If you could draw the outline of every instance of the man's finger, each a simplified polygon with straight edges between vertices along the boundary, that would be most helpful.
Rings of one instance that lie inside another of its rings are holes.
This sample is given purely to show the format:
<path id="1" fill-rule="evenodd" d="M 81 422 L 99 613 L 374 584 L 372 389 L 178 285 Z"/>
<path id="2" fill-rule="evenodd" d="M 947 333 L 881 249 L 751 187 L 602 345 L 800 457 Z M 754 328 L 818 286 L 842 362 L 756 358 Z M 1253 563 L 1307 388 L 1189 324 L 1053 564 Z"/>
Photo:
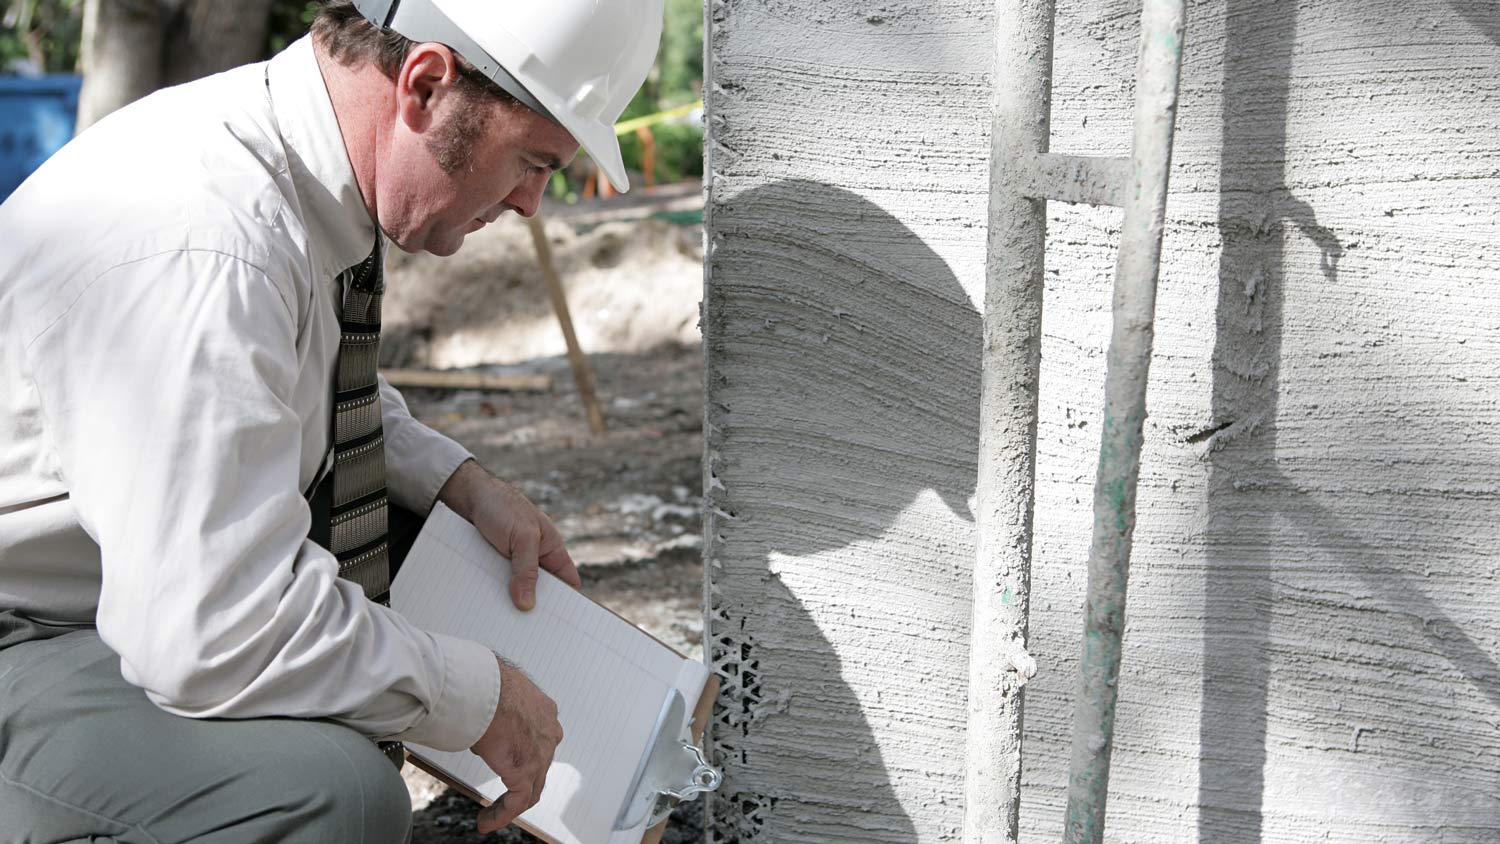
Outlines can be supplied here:
<path id="1" fill-rule="evenodd" d="M 490 806 L 479 810 L 476 818 L 478 831 L 483 835 L 501 829 L 514 820 L 515 816 L 507 816 L 507 812 L 503 797 L 500 801 L 496 801 Z"/>
<path id="2" fill-rule="evenodd" d="M 576 565 L 564 546 L 560 545 L 540 557 L 540 567 L 554 575 L 576 589 L 581 589 L 582 583 Z"/>
<path id="3" fill-rule="evenodd" d="M 540 777 L 536 781 L 534 786 L 535 802 L 539 802 L 544 790 L 547 775 L 547 771 L 545 769 Z"/>
<path id="4" fill-rule="evenodd" d="M 509 801 L 510 794 L 507 794 L 507 811 L 514 811 L 512 821 L 531 808 L 538 802 L 540 795 L 534 780 L 524 793 L 517 793 L 513 802 Z"/>
<path id="5" fill-rule="evenodd" d="M 510 584 L 510 591 L 514 604 L 523 611 L 528 611 L 535 607 L 535 592 L 538 579 L 538 537 L 528 532 L 524 532 L 512 543 L 511 554 L 512 574 Z"/>
<path id="6" fill-rule="evenodd" d="M 509 791 L 490 806 L 481 810 L 478 815 L 478 828 L 481 833 L 487 833 L 503 828 L 516 820 L 525 808 L 514 796 L 514 792 Z"/>

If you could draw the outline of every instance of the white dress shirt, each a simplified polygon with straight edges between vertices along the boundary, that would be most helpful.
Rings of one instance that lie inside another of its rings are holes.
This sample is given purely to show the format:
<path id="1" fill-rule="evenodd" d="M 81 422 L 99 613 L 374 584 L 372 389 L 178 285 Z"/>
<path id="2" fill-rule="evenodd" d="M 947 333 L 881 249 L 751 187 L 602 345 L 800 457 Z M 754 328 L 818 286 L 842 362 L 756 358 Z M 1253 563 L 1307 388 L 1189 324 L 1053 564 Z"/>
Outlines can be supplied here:
<path id="1" fill-rule="evenodd" d="M 334 556 L 307 539 L 311 513 L 304 497 L 329 453 L 331 383 L 339 344 L 335 275 L 369 255 L 377 234 L 362 199 L 309 38 L 272 59 L 152 95 L 104 119 L 58 153 L 0 206 L 0 607 L 55 623 L 93 624 L 121 661 L 122 675 L 165 711 L 191 717 L 328 717 L 376 738 L 396 738 L 449 750 L 466 749 L 483 734 L 498 703 L 500 680 L 495 655 L 481 644 L 421 631 L 338 576 Z M 424 515 L 468 451 L 412 418 L 400 394 L 381 380 L 390 499 Z"/>

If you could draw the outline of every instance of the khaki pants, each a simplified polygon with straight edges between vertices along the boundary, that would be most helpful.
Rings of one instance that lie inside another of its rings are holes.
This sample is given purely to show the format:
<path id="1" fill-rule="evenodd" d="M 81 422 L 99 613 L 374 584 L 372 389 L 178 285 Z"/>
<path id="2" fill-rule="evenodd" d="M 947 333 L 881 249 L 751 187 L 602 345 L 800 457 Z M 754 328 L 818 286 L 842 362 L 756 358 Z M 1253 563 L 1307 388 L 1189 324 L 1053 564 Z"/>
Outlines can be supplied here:
<path id="1" fill-rule="evenodd" d="M 118 659 L 91 629 L 63 631 L 0 612 L 0 644 L 14 642 L 0 651 L 0 841 L 4 844 L 67 842 L 117 842 L 127 844 L 315 842 L 319 844 L 397 844 L 409 839 L 411 816 L 408 792 L 396 769 L 371 741 L 350 728 L 329 721 L 274 718 L 243 720 L 197 720 L 165 713 L 121 677 Z"/>

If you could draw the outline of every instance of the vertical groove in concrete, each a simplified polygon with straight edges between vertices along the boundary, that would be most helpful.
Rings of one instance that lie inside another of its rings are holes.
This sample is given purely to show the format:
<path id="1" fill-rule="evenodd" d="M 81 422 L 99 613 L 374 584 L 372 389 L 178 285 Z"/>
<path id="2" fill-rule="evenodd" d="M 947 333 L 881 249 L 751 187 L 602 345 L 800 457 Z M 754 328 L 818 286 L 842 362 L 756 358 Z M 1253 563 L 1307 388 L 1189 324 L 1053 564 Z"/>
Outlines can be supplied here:
<path id="1" fill-rule="evenodd" d="M 713 37 L 715 3 L 705 0 L 703 14 L 704 53 L 703 58 L 704 140 L 703 163 L 705 176 L 702 187 L 704 194 L 703 229 L 703 296 L 699 305 L 699 327 L 701 332 L 707 325 L 712 241 L 711 234 L 714 228 L 712 201 L 712 179 L 716 169 L 716 159 L 713 153 L 715 141 L 715 98 L 708 95 L 715 88 Z M 710 565 L 705 565 L 700 605 L 703 612 L 704 648 L 703 659 L 710 669 L 714 670 L 715 652 L 711 639 L 714 624 L 713 574 Z M 719 837 L 712 819 L 722 814 L 718 801 L 723 799 L 717 791 L 702 795 L 704 819 L 703 838 L 700 844 L 713 844 Z M 706 435 L 701 484 L 706 505 L 712 499 L 713 487 L 712 478 L 713 468 Z M 706 563 L 715 559 L 715 522 L 704 506 L 704 550 Z M 714 763 L 719 762 L 723 754 L 715 754 L 717 719 L 711 717 L 700 740 Z M 704 420 L 708 419 L 709 372 L 708 345 L 705 341 L 702 351 L 704 356 Z M 705 420 L 705 435 L 710 430 Z"/>

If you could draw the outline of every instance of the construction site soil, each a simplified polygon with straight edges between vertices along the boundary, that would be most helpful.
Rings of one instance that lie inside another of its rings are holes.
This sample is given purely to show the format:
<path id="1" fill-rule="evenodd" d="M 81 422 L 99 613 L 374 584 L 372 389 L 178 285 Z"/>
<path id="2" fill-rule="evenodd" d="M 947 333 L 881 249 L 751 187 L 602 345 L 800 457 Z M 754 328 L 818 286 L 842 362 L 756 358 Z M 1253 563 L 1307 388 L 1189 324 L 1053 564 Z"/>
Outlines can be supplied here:
<path id="1" fill-rule="evenodd" d="M 386 322 L 396 328 L 381 357 L 388 366 L 462 368 L 486 374 L 550 375 L 549 392 L 490 392 L 404 389 L 415 416 L 463 444 L 487 467 L 519 488 L 554 520 L 579 565 L 585 592 L 663 641 L 696 658 L 702 654 L 701 562 L 702 362 L 697 340 L 697 312 L 701 286 L 701 248 L 696 185 L 685 185 L 658 193 L 545 211 L 547 231 L 594 377 L 608 432 L 591 436 L 524 222 L 508 218 L 472 236 L 458 256 L 440 261 L 429 256 L 392 256 Z M 476 804 L 409 765 L 403 770 L 414 808 L 413 844 L 537 841 L 515 826 L 487 836 L 477 833 Z M 662 840 L 671 844 L 702 840 L 701 812 L 695 803 L 675 813 Z"/>

